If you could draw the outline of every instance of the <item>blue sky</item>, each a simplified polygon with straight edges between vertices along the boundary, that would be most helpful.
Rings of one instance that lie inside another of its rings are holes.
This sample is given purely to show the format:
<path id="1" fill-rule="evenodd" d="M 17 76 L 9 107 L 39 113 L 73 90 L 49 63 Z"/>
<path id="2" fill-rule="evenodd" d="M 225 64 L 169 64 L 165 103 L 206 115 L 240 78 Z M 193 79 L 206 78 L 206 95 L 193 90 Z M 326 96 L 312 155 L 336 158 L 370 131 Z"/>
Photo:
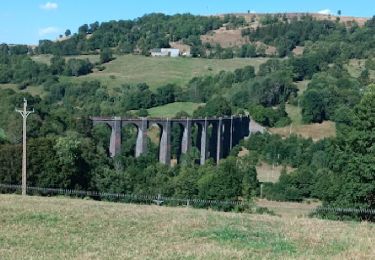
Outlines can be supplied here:
<path id="1" fill-rule="evenodd" d="M 48 1 L 28 0 L 2 0 L 0 6 L 0 42 L 11 43 L 37 44 L 39 39 L 55 39 L 68 28 L 74 33 L 81 24 L 123 19 L 133 19 L 147 13 L 156 12 L 162 12 L 168 14 L 180 13 L 211 14 L 252 11 L 257 13 L 274 12 L 317 12 L 322 11 L 336 14 L 338 9 L 342 11 L 342 15 L 370 17 L 375 15 L 375 0 L 260 0 L 256 1 L 246 0 L 197 0 L 183 1 L 183 5 L 180 1 L 164 0 L 139 0 L 135 1 L 123 0 L 52 0 Z"/>

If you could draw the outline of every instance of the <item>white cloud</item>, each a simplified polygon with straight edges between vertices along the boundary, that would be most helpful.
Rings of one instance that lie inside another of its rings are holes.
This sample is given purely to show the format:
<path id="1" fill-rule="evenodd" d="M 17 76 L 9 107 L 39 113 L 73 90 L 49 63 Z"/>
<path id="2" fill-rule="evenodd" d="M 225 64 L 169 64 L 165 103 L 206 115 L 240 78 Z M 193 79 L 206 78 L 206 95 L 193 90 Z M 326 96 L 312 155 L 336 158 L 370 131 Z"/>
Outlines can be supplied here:
<path id="1" fill-rule="evenodd" d="M 332 14 L 331 10 L 329 9 L 324 9 L 317 12 L 320 14 L 322 14 L 327 15 Z"/>
<path id="2" fill-rule="evenodd" d="M 56 3 L 51 2 L 47 2 L 47 3 L 40 5 L 40 8 L 44 10 L 51 10 L 56 9 L 58 8 L 58 4 Z"/>
<path id="3" fill-rule="evenodd" d="M 41 28 L 40 28 L 38 32 L 39 34 L 39 36 L 44 36 L 50 34 L 55 34 L 60 32 L 60 29 L 56 27 L 50 26 L 51 27 Z"/>

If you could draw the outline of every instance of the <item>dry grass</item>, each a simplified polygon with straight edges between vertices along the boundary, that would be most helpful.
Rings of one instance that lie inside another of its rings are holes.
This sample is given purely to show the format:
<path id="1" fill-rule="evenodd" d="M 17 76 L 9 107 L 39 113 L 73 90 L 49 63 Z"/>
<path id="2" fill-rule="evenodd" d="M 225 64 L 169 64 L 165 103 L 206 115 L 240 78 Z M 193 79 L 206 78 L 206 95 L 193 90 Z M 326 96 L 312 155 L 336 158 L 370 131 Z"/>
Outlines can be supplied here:
<path id="1" fill-rule="evenodd" d="M 328 137 L 332 137 L 336 136 L 336 126 L 334 122 L 330 121 L 326 121 L 320 124 L 319 123 L 307 124 L 303 124 L 302 119 L 301 108 L 290 104 L 286 104 L 286 111 L 291 119 L 292 120 L 292 124 L 288 126 L 280 128 L 269 128 L 269 131 L 274 134 L 278 134 L 284 137 L 290 136 L 291 134 L 295 134 L 305 138 L 311 138 L 315 141 Z M 300 96 L 306 90 L 310 80 L 305 80 L 295 83 L 299 89 L 298 94 Z"/>
<path id="2" fill-rule="evenodd" d="M 278 181 L 284 166 L 280 165 L 271 165 L 265 162 L 260 162 L 257 166 L 256 164 L 257 179 L 261 182 L 268 182 L 275 183 Z M 238 157 L 243 157 L 249 154 L 249 150 L 245 149 L 247 148 L 242 147 L 238 154 Z M 286 170 L 288 173 L 294 170 L 294 168 L 288 166 L 287 165 Z"/>
<path id="3" fill-rule="evenodd" d="M 292 134 L 295 134 L 305 138 L 311 138 L 315 141 L 328 137 L 332 137 L 336 136 L 336 126 L 334 122 L 330 121 L 326 121 L 322 123 L 304 124 L 302 118 L 301 107 L 289 104 L 286 104 L 285 108 L 288 115 L 292 119 L 292 124 L 288 126 L 279 128 L 269 128 L 269 131 L 274 134 L 278 134 L 284 137 L 288 137 Z M 305 79 L 305 81 L 295 82 L 299 90 L 297 95 L 300 96 L 306 90 L 308 85 L 310 81 Z"/>
<path id="4" fill-rule="evenodd" d="M 232 30 L 228 30 L 224 27 L 223 27 L 216 30 L 212 31 L 207 34 L 200 37 L 203 44 L 204 43 L 210 43 L 213 47 L 217 44 L 224 48 L 239 46 L 241 46 L 245 44 L 250 42 L 248 38 L 249 37 L 243 37 L 241 34 L 241 29 Z"/>
<path id="5" fill-rule="evenodd" d="M 329 15 L 314 13 L 308 13 L 304 12 L 306 13 L 285 13 L 285 14 L 288 20 L 290 20 L 296 17 L 298 18 L 304 15 L 308 14 L 318 20 L 327 20 L 336 21 L 337 16 L 333 15 Z M 369 18 L 362 17 L 344 16 L 340 16 L 340 23 L 349 24 L 353 21 L 357 22 L 359 26 L 363 26 L 365 23 Z M 251 21 L 254 17 L 256 22 L 260 21 L 262 17 L 266 15 L 265 13 L 258 13 L 254 14 L 250 13 L 235 13 L 234 15 L 240 16 L 244 17 L 246 21 Z M 281 13 L 281 15 L 284 15 L 284 13 Z M 222 16 L 224 15 L 219 15 Z"/>
<path id="6" fill-rule="evenodd" d="M 298 202 L 285 202 L 271 201 L 264 199 L 258 199 L 257 198 L 256 203 L 258 206 L 265 207 L 271 210 L 277 214 L 283 217 L 291 218 L 300 217 L 308 217 L 312 210 L 317 207 L 321 205 L 321 203 L 320 202 L 308 201 L 300 203 Z"/>
<path id="7" fill-rule="evenodd" d="M 302 46 L 297 46 L 291 51 L 296 55 L 302 55 L 304 51 L 304 47 Z"/>
<path id="8" fill-rule="evenodd" d="M 354 77 L 358 78 L 363 70 L 365 70 L 365 59 L 351 59 L 345 66 L 352 77 Z M 370 70 L 370 79 L 375 80 L 375 72 L 374 70 Z"/>
<path id="9" fill-rule="evenodd" d="M 260 182 L 269 182 L 276 183 L 279 179 L 282 169 L 283 171 L 284 166 L 280 165 L 271 165 L 265 162 L 261 162 L 260 164 L 256 166 L 257 173 L 257 177 Z M 288 173 L 294 170 L 295 169 L 288 166 L 287 165 L 286 170 Z"/>
<path id="10" fill-rule="evenodd" d="M 169 43 L 171 47 L 171 48 L 175 48 L 179 49 L 181 53 L 184 53 L 189 52 L 189 54 L 191 50 L 191 46 L 186 44 L 182 43 L 182 41 L 178 41 L 180 42 L 169 42 Z"/>
<path id="11" fill-rule="evenodd" d="M 339 19 L 340 19 L 340 23 L 349 24 L 353 21 L 355 21 L 360 26 L 365 26 L 363 25 L 367 22 L 368 18 L 362 17 L 344 16 L 340 16 Z M 338 16 L 333 15 L 315 14 L 311 14 L 318 20 L 327 20 L 336 21 L 336 20 Z"/>
<path id="12" fill-rule="evenodd" d="M 375 239 L 375 225 L 368 223 L 336 222 L 323 220 L 291 217 L 285 218 L 274 216 L 225 213 L 185 208 L 173 208 L 153 206 L 144 206 L 61 198 L 22 197 L 15 195 L 0 195 L 0 259 L 7 259 L 209 259 L 315 259 L 370 258 L 375 255 L 374 247 Z"/>
<path id="13" fill-rule="evenodd" d="M 322 123 L 316 123 L 304 125 L 294 125 L 294 124 L 290 126 L 279 128 L 270 128 L 269 131 L 274 134 L 278 134 L 285 137 L 289 136 L 291 134 L 295 134 L 305 138 L 311 138 L 315 141 L 328 137 L 335 137 L 336 135 L 336 127 L 334 122 L 328 121 L 326 121 Z"/>

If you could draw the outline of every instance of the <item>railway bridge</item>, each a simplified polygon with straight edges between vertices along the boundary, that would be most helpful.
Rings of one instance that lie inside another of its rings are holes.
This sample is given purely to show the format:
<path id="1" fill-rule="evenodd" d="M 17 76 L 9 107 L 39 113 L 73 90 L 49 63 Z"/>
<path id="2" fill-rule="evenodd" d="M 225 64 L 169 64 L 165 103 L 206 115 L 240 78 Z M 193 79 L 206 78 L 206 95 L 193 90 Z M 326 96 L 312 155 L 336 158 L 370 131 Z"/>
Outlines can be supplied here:
<path id="1" fill-rule="evenodd" d="M 171 133 L 172 125 L 179 124 L 183 129 L 183 133 L 181 139 L 181 153 L 184 154 L 192 147 L 192 127 L 196 126 L 198 130 L 196 143 L 200 153 L 200 164 L 203 165 L 208 158 L 212 157 L 217 162 L 228 155 L 233 146 L 237 145 L 242 139 L 250 134 L 250 116 L 232 116 L 228 117 L 198 118 L 168 119 L 170 118 L 135 118 L 113 117 L 90 117 L 94 125 L 101 124 L 107 124 L 111 129 L 110 144 L 109 151 L 112 158 L 121 152 L 121 146 L 122 140 L 121 133 L 121 129 L 127 125 L 134 125 L 137 129 L 137 133 L 135 153 L 135 157 L 138 157 L 147 151 L 147 130 L 153 125 L 158 125 L 160 129 L 159 160 L 161 163 L 169 165 L 171 161 Z"/>

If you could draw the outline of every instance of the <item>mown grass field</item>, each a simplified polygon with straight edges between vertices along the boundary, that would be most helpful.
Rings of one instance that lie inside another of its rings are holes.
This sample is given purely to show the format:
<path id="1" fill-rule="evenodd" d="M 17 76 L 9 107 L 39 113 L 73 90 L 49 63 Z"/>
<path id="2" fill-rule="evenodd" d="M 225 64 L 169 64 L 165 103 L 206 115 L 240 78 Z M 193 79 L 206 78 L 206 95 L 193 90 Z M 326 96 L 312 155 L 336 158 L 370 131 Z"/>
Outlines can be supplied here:
<path id="1" fill-rule="evenodd" d="M 148 109 L 149 116 L 152 117 L 173 117 L 178 113 L 184 111 L 191 115 L 193 114 L 194 110 L 201 106 L 204 106 L 204 103 L 183 102 L 175 102 L 173 103 L 168 104 L 161 106 L 155 107 Z"/>
<path id="2" fill-rule="evenodd" d="M 228 71 L 232 71 L 237 68 L 241 68 L 247 65 L 252 65 L 257 69 L 259 65 L 265 62 L 268 58 L 240 58 L 220 60 L 219 59 L 185 58 L 181 57 L 177 58 L 163 57 L 147 57 L 139 55 L 124 55 L 116 57 L 116 59 L 104 65 L 106 70 L 100 71 L 96 70 L 92 73 L 84 76 L 76 77 L 62 77 L 63 80 L 83 81 L 86 80 L 98 80 L 104 84 L 111 88 L 120 86 L 123 84 L 134 84 L 144 82 L 148 84 L 152 88 L 156 88 L 164 84 L 172 83 L 183 87 L 191 79 L 196 76 L 209 75 L 215 74 L 222 70 Z M 88 58 L 94 62 L 97 61 L 98 55 L 89 55 Z M 82 54 L 79 58 L 86 58 Z M 44 59 L 39 57 L 39 60 Z"/>
<path id="3" fill-rule="evenodd" d="M 370 223 L 336 222 L 316 219 L 262 215 L 218 212 L 186 208 L 174 208 L 142 205 L 122 204 L 56 197 L 29 197 L 23 198 L 18 195 L 0 195 L 0 259 L 180 259 L 351 259 L 370 258 L 375 255 L 375 225 Z"/>

